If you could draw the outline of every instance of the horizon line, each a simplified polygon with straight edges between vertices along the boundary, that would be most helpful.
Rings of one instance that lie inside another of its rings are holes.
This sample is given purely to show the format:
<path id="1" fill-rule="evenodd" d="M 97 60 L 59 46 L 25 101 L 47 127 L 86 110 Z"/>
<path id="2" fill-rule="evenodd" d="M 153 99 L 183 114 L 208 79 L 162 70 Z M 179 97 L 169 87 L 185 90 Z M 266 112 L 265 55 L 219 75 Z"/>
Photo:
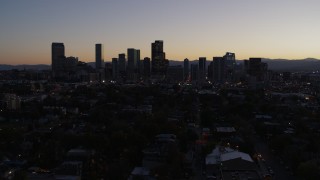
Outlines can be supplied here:
<path id="1" fill-rule="evenodd" d="M 236 61 L 240 61 L 249 60 L 251 58 L 261 58 L 265 60 L 277 60 L 294 61 L 300 61 L 312 59 L 312 60 L 316 60 L 320 61 L 320 59 L 310 57 L 301 59 L 293 59 L 277 58 L 269 58 L 255 57 L 251 57 L 247 59 L 236 59 Z M 4 65 L 16 66 L 31 65 L 42 65 L 51 66 L 51 62 L 50 64 L 0 64 L 1 65 L 3 66 Z M 79 60 L 82 62 L 87 63 L 95 63 L 95 61 L 83 61 Z M 178 61 L 183 62 L 183 60 L 168 60 L 171 61 Z M 199 59 L 190 60 L 189 58 L 189 61 L 199 61 Z M 107 60 L 103 62 L 110 62 L 111 64 L 112 60 Z M 207 59 L 208 61 L 213 60 L 211 59 Z M 141 59 L 142 61 L 144 60 L 142 59 Z M 217 57 L 219 57 L 218 55 Z"/>

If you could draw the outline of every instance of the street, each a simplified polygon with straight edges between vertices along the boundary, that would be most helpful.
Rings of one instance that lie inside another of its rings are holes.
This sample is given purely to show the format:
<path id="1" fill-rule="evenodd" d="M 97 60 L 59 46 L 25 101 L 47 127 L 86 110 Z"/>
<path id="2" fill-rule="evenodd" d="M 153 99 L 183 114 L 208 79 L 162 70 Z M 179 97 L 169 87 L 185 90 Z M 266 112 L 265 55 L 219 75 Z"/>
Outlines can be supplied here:
<path id="1" fill-rule="evenodd" d="M 274 172 L 273 179 L 282 180 L 294 180 L 295 178 L 287 169 L 286 171 L 285 165 L 280 163 L 280 159 L 275 157 L 272 153 L 267 144 L 260 139 L 261 138 L 256 137 L 255 140 L 255 148 L 256 152 L 261 154 L 261 160 L 259 163 L 259 165 L 263 167 L 261 167 L 262 173 L 267 173 L 271 175 L 270 170 L 271 170 Z"/>

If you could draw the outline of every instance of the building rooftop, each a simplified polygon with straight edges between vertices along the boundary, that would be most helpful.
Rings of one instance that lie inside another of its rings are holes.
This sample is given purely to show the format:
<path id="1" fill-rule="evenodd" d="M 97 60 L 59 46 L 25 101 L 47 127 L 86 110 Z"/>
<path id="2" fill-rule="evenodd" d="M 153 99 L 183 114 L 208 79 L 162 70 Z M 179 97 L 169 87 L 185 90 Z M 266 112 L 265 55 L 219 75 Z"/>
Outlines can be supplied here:
<path id="1" fill-rule="evenodd" d="M 143 167 L 135 167 L 131 173 L 131 175 L 135 175 L 146 176 L 150 175 L 150 171 L 149 168 Z"/>
<path id="2" fill-rule="evenodd" d="M 217 132 L 222 133 L 229 133 L 236 132 L 235 128 L 233 127 L 217 127 L 216 130 Z"/>
<path id="3" fill-rule="evenodd" d="M 207 165 L 212 164 L 212 165 L 217 164 L 219 164 L 221 161 L 221 156 L 223 153 L 227 153 L 235 151 L 234 149 L 227 147 L 218 146 L 214 149 L 213 149 L 212 153 L 208 154 L 206 157 L 206 163 Z"/>
<path id="4" fill-rule="evenodd" d="M 241 158 L 243 160 L 253 162 L 253 161 L 249 154 L 243 153 L 244 152 L 232 151 L 234 152 L 230 152 L 222 154 L 221 155 L 221 159 L 222 163 L 224 161 L 233 160 L 231 159 Z"/>

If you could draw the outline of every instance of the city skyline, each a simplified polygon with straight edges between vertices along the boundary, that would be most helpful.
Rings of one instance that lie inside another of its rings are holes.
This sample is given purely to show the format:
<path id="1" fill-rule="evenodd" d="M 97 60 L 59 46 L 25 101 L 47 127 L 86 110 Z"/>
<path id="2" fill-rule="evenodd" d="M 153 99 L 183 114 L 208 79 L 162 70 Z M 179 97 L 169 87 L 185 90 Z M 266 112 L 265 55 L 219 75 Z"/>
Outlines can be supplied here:
<path id="1" fill-rule="evenodd" d="M 104 44 L 105 60 L 109 61 L 122 53 L 126 53 L 127 48 L 141 49 L 141 59 L 151 56 L 150 44 L 155 40 L 161 40 L 165 42 L 164 50 L 167 59 L 182 61 L 186 58 L 193 60 L 204 56 L 209 60 L 226 52 L 235 52 L 238 59 L 247 59 L 253 57 L 294 59 L 313 58 L 320 58 L 320 49 L 317 43 L 320 39 L 317 33 L 320 29 L 320 25 L 316 23 L 320 13 L 317 9 L 320 3 L 314 0 L 302 1 L 277 1 L 259 2 L 248 0 L 239 2 L 231 1 L 222 2 L 214 1 L 204 1 L 200 3 L 193 1 L 174 2 L 170 1 L 150 1 L 140 0 L 132 2 L 124 0 L 120 1 L 90 1 L 66 1 L 49 2 L 41 1 L 16 2 L 6 1 L 0 8 L 2 27 L 0 46 L 0 58 L 1 64 L 51 64 L 51 42 L 64 42 L 66 56 L 77 56 L 81 62 L 95 62 L 95 44 L 99 43 Z"/>

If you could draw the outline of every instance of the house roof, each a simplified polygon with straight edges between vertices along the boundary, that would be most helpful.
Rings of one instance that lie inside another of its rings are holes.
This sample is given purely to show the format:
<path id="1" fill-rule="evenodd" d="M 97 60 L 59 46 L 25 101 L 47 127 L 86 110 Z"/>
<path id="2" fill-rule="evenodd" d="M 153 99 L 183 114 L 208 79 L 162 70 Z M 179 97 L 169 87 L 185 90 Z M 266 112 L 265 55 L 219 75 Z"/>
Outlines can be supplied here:
<path id="1" fill-rule="evenodd" d="M 135 167 L 131 173 L 133 175 L 147 176 L 150 175 L 150 170 L 148 168 L 144 167 Z"/>
<path id="2" fill-rule="evenodd" d="M 241 159 L 246 161 L 253 162 L 253 161 L 249 154 L 244 153 L 242 152 L 235 151 L 231 152 L 222 154 L 221 155 L 220 157 L 222 162 L 225 161 L 231 160 L 234 159 L 241 158 Z"/>
<path id="3" fill-rule="evenodd" d="M 206 157 L 206 162 L 207 166 L 209 164 L 217 164 L 221 162 L 221 158 L 220 157 L 223 153 L 227 153 L 235 151 L 234 149 L 227 147 L 217 146 L 216 148 L 212 150 L 212 153 L 208 154 Z"/>

